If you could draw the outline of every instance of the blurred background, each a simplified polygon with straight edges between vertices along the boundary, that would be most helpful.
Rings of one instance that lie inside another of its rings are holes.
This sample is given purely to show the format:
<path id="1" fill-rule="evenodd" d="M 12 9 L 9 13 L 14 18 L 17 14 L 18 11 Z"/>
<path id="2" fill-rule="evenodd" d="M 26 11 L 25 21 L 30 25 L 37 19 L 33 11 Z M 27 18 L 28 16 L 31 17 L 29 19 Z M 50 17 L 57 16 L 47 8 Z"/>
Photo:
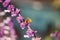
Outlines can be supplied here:
<path id="1" fill-rule="evenodd" d="M 13 4 L 20 9 L 21 9 L 21 13 L 26 19 L 28 17 L 32 19 L 31 27 L 33 30 L 37 30 L 38 31 L 37 35 L 38 37 L 38 35 L 42 37 L 42 40 L 52 40 L 50 37 L 50 35 L 51 33 L 56 31 L 56 29 L 59 33 L 60 31 L 60 0 L 12 0 L 12 4 Z M 19 25 L 16 20 L 17 19 L 13 18 L 15 26 L 14 26 L 18 35 L 18 40 L 31 40 L 31 38 L 24 38 L 23 36 L 25 33 L 27 28 L 23 31 L 19 26 Z"/>

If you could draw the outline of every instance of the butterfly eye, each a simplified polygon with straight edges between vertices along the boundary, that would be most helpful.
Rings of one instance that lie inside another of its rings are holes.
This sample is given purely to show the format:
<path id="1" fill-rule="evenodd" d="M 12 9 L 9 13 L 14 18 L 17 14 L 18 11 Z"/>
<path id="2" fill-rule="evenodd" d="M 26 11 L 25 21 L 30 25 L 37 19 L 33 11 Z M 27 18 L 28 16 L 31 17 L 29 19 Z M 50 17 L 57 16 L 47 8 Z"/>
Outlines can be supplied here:
<path id="1" fill-rule="evenodd" d="M 25 21 L 25 23 L 29 24 L 30 22 L 31 24 L 32 20 L 31 18 L 27 18 Z"/>

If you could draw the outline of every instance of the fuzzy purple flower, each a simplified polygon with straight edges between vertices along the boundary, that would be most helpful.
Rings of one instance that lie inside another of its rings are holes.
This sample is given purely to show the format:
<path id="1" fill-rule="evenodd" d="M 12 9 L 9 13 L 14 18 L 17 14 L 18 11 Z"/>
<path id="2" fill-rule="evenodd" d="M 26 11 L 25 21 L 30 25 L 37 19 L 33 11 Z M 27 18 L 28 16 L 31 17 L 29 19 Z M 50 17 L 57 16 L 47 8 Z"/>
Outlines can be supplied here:
<path id="1" fill-rule="evenodd" d="M 32 35 L 33 30 L 32 32 L 32 30 L 28 29 L 26 33 L 30 38 Z"/>
<path id="2" fill-rule="evenodd" d="M 29 18 L 26 19 L 25 21 L 23 16 L 21 16 L 21 14 L 19 14 L 20 13 L 20 9 L 14 7 L 15 6 L 9 3 L 11 2 L 11 0 L 0 0 L 0 3 L 2 3 L 3 7 L 7 8 L 7 10 L 4 10 L 5 13 L 8 12 L 10 13 L 11 12 L 11 16 L 7 17 L 6 19 L 3 20 L 3 24 L 2 25 L 0 25 L 0 38 L 2 35 L 4 38 L 5 34 L 10 34 L 10 39 L 8 39 L 6 38 L 6 39 L 4 39 L 2 38 L 2 39 L 0 39 L 0 40 L 16 40 L 16 38 L 17 37 L 15 33 L 15 31 L 13 26 L 14 26 L 13 23 L 11 19 L 12 19 L 12 17 L 16 16 L 16 18 L 19 24 L 19 23 L 22 30 L 25 29 L 26 27 L 28 27 L 28 30 L 26 31 L 26 34 L 28 37 L 34 37 L 37 31 L 34 31 L 30 28 L 30 24 L 33 21 Z M 5 28 L 4 31 L 3 28 L 1 28 L 1 26 L 3 26 Z M 3 25 L 3 24 L 5 24 Z M 7 30 L 9 30 L 7 31 Z M 4 34 L 4 33 L 6 33 Z M 2 3 L 3 2 L 3 3 Z M 4 35 L 3 34 L 4 34 Z"/>
<path id="3" fill-rule="evenodd" d="M 22 20 L 23 22 L 24 18 L 25 17 L 22 17 L 21 15 L 19 16 L 15 19 L 19 22 L 17 23 L 21 23 Z"/>
<path id="4" fill-rule="evenodd" d="M 20 9 L 16 8 L 15 13 L 16 14 L 18 14 L 20 11 Z"/>
<path id="5" fill-rule="evenodd" d="M 22 30 L 26 27 L 26 23 L 24 22 L 23 21 L 20 25 L 20 26 Z"/>
<path id="6" fill-rule="evenodd" d="M 28 29 L 26 32 L 26 34 L 30 37 L 34 37 L 37 31 L 33 31 L 32 29 Z"/>

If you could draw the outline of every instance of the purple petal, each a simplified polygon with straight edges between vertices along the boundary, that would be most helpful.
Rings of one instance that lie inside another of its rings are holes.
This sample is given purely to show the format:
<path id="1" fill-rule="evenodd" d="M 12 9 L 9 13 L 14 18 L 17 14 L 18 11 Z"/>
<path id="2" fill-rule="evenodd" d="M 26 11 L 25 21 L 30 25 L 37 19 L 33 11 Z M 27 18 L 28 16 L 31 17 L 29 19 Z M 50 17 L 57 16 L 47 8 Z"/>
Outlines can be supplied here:
<path id="1" fill-rule="evenodd" d="M 16 16 L 15 12 L 13 10 L 11 13 L 11 16 Z"/>
<path id="2" fill-rule="evenodd" d="M 18 14 L 20 11 L 20 9 L 16 8 L 15 13 L 16 14 Z"/>
<path id="3" fill-rule="evenodd" d="M 12 0 L 5 0 L 5 2 L 10 2 Z"/>
<path id="4" fill-rule="evenodd" d="M 57 39 L 60 40 L 60 34 L 58 34 Z"/>
<path id="5" fill-rule="evenodd" d="M 10 35 L 12 40 L 15 40 L 17 36 L 13 27 L 11 27 L 10 30 Z"/>
<path id="6" fill-rule="evenodd" d="M 57 31 L 54 33 L 56 37 L 57 37 L 59 33 Z"/>
<path id="7" fill-rule="evenodd" d="M 11 31 L 10 29 L 11 35 L 15 35 L 15 31 L 13 27 L 12 27 Z"/>
<path id="8" fill-rule="evenodd" d="M 17 16 L 20 11 L 17 7 L 15 11 L 14 10 L 10 13 L 13 15 L 10 16 Z"/>
<path id="9" fill-rule="evenodd" d="M 2 3 L 2 0 L 0 0 L 0 3 Z"/>
<path id="10" fill-rule="evenodd" d="M 16 18 L 19 24 L 22 20 L 23 21 L 24 18 L 21 16 L 20 16 Z"/>
<path id="11" fill-rule="evenodd" d="M 32 25 L 29 24 L 26 26 L 30 27 Z"/>
<path id="12" fill-rule="evenodd" d="M 8 26 L 10 26 L 11 29 L 13 26 L 13 24 L 14 23 L 10 22 L 9 21 Z"/>
<path id="13" fill-rule="evenodd" d="M 4 36 L 3 35 L 3 31 L 4 31 L 3 27 L 0 27 L 0 37 Z"/>
<path id="14" fill-rule="evenodd" d="M 32 32 L 34 32 L 30 29 L 28 29 L 26 33 L 30 38 L 33 34 Z"/>
<path id="15" fill-rule="evenodd" d="M 17 17 L 16 19 L 18 22 L 19 24 L 20 22 L 20 17 Z"/>
<path id="16" fill-rule="evenodd" d="M 26 27 L 26 23 L 24 22 L 23 21 L 20 25 L 21 29 L 24 29 Z"/>
<path id="17" fill-rule="evenodd" d="M 29 37 L 33 37 L 37 35 L 34 35 L 38 32 L 37 31 L 33 31 L 33 30 L 29 28 L 26 32 L 26 33 Z"/>
<path id="18" fill-rule="evenodd" d="M 9 5 L 7 9 L 11 11 L 14 11 L 14 7 L 15 9 L 14 5 Z"/>
<path id="19" fill-rule="evenodd" d="M 3 2 L 3 6 L 6 7 L 7 7 L 11 0 L 6 0 Z"/>
<path id="20" fill-rule="evenodd" d="M 4 2 L 3 4 L 4 8 L 5 6 L 6 8 L 9 3 L 8 2 Z"/>

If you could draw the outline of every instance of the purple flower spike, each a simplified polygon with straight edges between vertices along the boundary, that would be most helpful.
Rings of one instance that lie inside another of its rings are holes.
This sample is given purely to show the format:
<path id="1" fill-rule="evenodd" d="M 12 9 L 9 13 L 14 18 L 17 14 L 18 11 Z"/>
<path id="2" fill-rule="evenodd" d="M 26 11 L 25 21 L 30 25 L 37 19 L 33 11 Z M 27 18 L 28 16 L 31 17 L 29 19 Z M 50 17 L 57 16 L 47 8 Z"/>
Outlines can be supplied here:
<path id="1" fill-rule="evenodd" d="M 22 29 L 22 30 L 26 27 L 26 23 L 24 22 L 23 21 L 20 25 L 20 26 Z"/>
<path id="2" fill-rule="evenodd" d="M 24 30 L 27 26 L 28 30 L 26 31 L 26 35 L 23 37 L 29 37 L 27 38 L 31 37 L 35 37 L 35 34 L 38 32 L 33 30 L 29 27 L 32 26 L 29 24 L 33 21 L 29 18 L 28 18 L 25 20 L 23 16 L 20 14 L 18 13 L 20 13 L 20 9 L 14 7 L 14 5 L 10 4 L 11 0 L 0 0 L 0 3 L 2 3 L 3 7 L 7 9 L 3 11 L 6 13 L 7 12 L 11 13 L 11 16 L 10 16 L 3 20 L 2 25 L 0 25 L 0 37 L 3 37 L 2 39 L 0 38 L 0 40 L 12 40 L 16 40 L 17 35 L 16 34 L 13 26 L 14 26 L 13 22 L 12 21 L 12 17 L 14 17 L 15 15 L 16 19 L 20 25 L 21 29 Z M 11 39 L 7 38 L 9 39 L 6 39 L 6 35 L 4 34 L 10 34 L 10 38 Z M 1 28 L 2 27 L 4 28 Z M 37 38 L 37 40 L 38 40 L 38 39 Z"/>
<path id="3" fill-rule="evenodd" d="M 6 0 L 3 2 L 3 6 L 6 7 L 7 7 L 11 0 Z"/>

